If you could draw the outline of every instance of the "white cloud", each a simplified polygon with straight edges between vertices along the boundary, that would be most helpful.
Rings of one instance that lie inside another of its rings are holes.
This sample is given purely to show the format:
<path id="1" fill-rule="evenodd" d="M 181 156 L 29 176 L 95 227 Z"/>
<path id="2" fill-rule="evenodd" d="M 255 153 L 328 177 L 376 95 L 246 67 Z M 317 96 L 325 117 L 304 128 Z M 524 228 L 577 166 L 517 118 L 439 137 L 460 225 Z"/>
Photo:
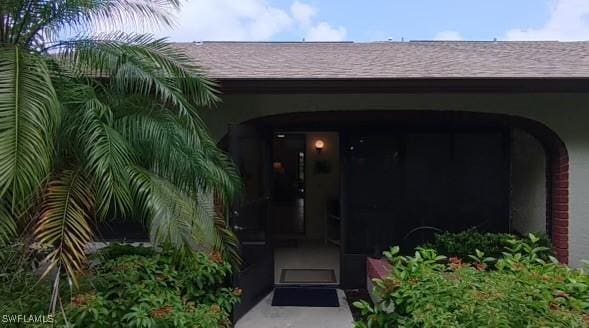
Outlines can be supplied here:
<path id="1" fill-rule="evenodd" d="M 505 36 L 505 40 L 553 40 L 568 41 L 589 40 L 589 1 L 585 0 L 554 0 L 550 17 L 544 26 L 537 28 L 523 28 L 513 29 L 507 32 Z"/>
<path id="2" fill-rule="evenodd" d="M 263 0 L 190 0 L 185 2 L 177 15 L 177 26 L 161 34 L 168 35 L 174 40 L 182 41 L 205 40 L 223 40 L 236 41 L 267 40 L 279 33 L 290 28 L 294 21 L 287 12 L 279 8 L 271 7 Z"/>
<path id="3" fill-rule="evenodd" d="M 295 0 L 290 7 L 285 9 L 271 5 L 265 0 L 186 0 L 176 15 L 176 27 L 157 32 L 158 36 L 168 36 L 175 41 L 262 41 L 271 40 L 279 34 L 286 32 L 300 32 L 302 36 L 307 34 L 307 39 L 328 40 L 341 40 L 346 35 L 343 27 L 333 28 L 326 22 L 315 23 L 314 19 L 318 12 L 318 9 L 299 0 Z"/>
<path id="4" fill-rule="evenodd" d="M 310 5 L 301 2 L 297 0 L 293 2 L 290 8 L 293 18 L 300 24 L 304 26 L 310 25 L 312 19 L 317 13 L 317 9 Z"/>
<path id="5" fill-rule="evenodd" d="M 447 41 L 458 41 L 463 40 L 463 38 L 459 32 L 455 31 L 447 30 L 449 31 L 445 31 L 439 32 L 434 36 L 434 40 Z"/>
<path id="6" fill-rule="evenodd" d="M 335 28 L 326 22 L 320 22 L 314 26 L 309 29 L 306 36 L 306 41 L 340 41 L 344 40 L 347 32 L 345 28 L 341 26 Z"/>

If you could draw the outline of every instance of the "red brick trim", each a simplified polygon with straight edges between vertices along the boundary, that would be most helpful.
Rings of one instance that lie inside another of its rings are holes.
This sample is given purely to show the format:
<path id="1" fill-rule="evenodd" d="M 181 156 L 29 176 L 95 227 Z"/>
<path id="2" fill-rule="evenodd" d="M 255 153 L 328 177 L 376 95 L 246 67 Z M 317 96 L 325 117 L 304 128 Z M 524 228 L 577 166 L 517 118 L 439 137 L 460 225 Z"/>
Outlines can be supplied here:
<path id="1" fill-rule="evenodd" d="M 376 259 L 368 257 L 366 262 L 367 270 L 367 275 L 369 279 L 382 279 L 390 274 L 391 267 L 387 260 L 383 259 Z"/>
<path id="2" fill-rule="evenodd" d="M 548 154 L 550 158 L 549 167 L 547 174 L 547 180 L 549 184 L 547 205 L 548 215 L 548 230 L 550 233 L 555 254 L 558 260 L 562 263 L 568 264 L 569 248 L 569 158 L 566 150 L 563 144 L 553 145 L 552 151 Z"/>

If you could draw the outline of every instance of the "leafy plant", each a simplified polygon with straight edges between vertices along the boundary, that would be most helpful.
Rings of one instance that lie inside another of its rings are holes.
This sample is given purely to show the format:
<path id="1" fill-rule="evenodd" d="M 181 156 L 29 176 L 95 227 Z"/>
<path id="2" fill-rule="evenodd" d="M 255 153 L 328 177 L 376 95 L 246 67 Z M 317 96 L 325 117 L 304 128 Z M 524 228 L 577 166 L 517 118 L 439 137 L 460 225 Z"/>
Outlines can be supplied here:
<path id="1" fill-rule="evenodd" d="M 356 328 L 400 327 L 589 327 L 589 276 L 581 270 L 574 270 L 558 263 L 552 257 L 550 261 L 541 260 L 540 254 L 546 251 L 536 236 L 530 235 L 527 240 L 510 239 L 511 247 L 496 261 L 478 250 L 471 258 L 473 263 L 469 264 L 456 257 L 448 258 L 439 255 L 435 250 L 421 248 L 416 251 L 414 256 L 399 256 L 399 249 L 395 247 L 385 254 L 392 265 L 391 275 L 383 279 L 375 279 L 375 292 L 381 297 L 381 301 L 373 305 L 365 301 L 353 303 L 362 313 L 362 319 L 355 324 Z M 486 265 L 494 267 L 489 271 Z"/>
<path id="2" fill-rule="evenodd" d="M 176 251 L 169 250 L 158 252 L 148 247 L 138 247 L 122 244 L 114 244 L 103 249 L 94 257 L 98 263 L 93 269 L 80 277 L 79 286 L 74 295 L 69 285 L 61 284 L 59 292 L 64 303 L 63 314 L 54 316 L 57 327 L 203 327 L 224 327 L 230 325 L 229 316 L 241 293 L 240 289 L 232 288 L 230 279 L 232 267 L 217 251 L 208 255 L 197 252 L 190 256 L 179 256 Z M 22 260 L 20 247 L 0 248 L 0 259 L 6 260 L 8 274 L 0 275 L 0 313 L 10 316 L 19 315 L 47 315 L 47 308 L 53 286 L 50 278 L 39 281 L 35 267 L 30 266 L 31 259 Z M 47 324 L 15 323 L 14 327 L 43 327 Z"/>
<path id="3" fill-rule="evenodd" d="M 114 257 L 100 264 L 94 273 L 82 279 L 82 287 L 79 293 L 73 297 L 67 308 L 68 313 L 66 317 L 74 327 L 222 327 L 230 325 L 229 316 L 234 305 L 239 300 L 240 290 L 230 288 L 231 265 L 223 260 L 219 253 L 207 254 L 194 252 L 193 256 L 179 258 L 177 254 L 169 251 L 147 254 L 141 249 L 132 250 L 127 247 L 127 251 L 139 251 L 142 255 L 123 255 Z M 104 259 L 104 254 L 116 254 L 121 252 L 121 245 L 115 245 L 107 248 L 100 257 Z"/>
<path id="4" fill-rule="evenodd" d="M 530 241 L 527 237 L 520 237 L 515 235 L 502 233 L 485 233 L 472 229 L 456 233 L 446 232 L 436 234 L 433 241 L 422 246 L 424 248 L 428 248 L 435 249 L 438 253 L 443 254 L 449 257 L 457 257 L 467 261 L 475 250 L 479 250 L 489 257 L 496 258 L 502 257 L 506 247 L 510 245 L 510 240 L 520 240 L 527 243 Z M 549 249 L 551 248 L 551 244 L 547 236 L 542 234 L 533 236 L 539 240 L 535 243 Z M 550 252 L 543 252 L 544 259 L 546 259 Z"/>
<path id="5" fill-rule="evenodd" d="M 122 243 L 113 243 L 104 248 L 100 249 L 95 256 L 102 261 L 109 261 L 117 258 L 123 256 L 133 255 L 144 256 L 152 256 L 156 254 L 155 250 L 151 247 L 142 246 L 140 245 L 136 246 Z"/>
<path id="6" fill-rule="evenodd" d="M 0 247 L 0 263 L 2 263 L 2 268 L 0 272 L 0 312 L 0 322 L 9 327 L 24 327 L 24 324 L 20 324 L 8 325 L 10 324 L 1 320 L 7 319 L 2 316 L 29 315 L 39 316 L 42 315 L 47 315 L 47 303 L 49 305 L 52 288 L 51 284 L 45 280 L 40 282 L 35 271 L 38 269 L 38 258 L 28 249 L 24 243 L 16 243 L 11 245 L 7 245 Z M 32 323 L 25 326 L 28 327 L 42 327 L 43 324 L 36 325 Z M 65 289 L 62 285 L 61 292 L 65 293 Z"/>
<path id="7" fill-rule="evenodd" d="M 180 6 L 177 0 L 150 1 L 146 0 L 2 0 L 0 4 L 0 199 L 0 244 L 11 243 L 16 236 L 26 236 L 27 242 L 48 249 L 44 260 L 47 264 L 44 274 L 55 278 L 52 310 L 56 307 L 60 278 L 64 274 L 75 286 L 86 259 L 85 247 L 92 239 L 96 222 L 114 217 L 139 220 L 147 224 L 153 244 L 170 246 L 186 254 L 196 249 L 216 249 L 236 262 L 235 238 L 227 228 L 220 211 L 236 193 L 239 183 L 233 164 L 208 135 L 199 115 L 201 109 L 215 104 L 218 100 L 216 87 L 185 54 L 169 45 L 166 40 L 144 35 L 120 33 L 95 33 L 96 27 L 107 26 L 111 29 L 129 24 L 171 24 L 169 13 Z"/>

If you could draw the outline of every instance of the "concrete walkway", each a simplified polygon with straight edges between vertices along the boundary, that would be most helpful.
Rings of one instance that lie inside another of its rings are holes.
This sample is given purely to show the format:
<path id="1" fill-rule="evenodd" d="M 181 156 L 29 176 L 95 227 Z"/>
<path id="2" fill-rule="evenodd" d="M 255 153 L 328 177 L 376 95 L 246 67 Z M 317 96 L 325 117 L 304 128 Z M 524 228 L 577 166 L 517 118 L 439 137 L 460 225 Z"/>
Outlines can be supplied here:
<path id="1" fill-rule="evenodd" d="M 344 293 L 342 290 L 337 290 L 338 294 L 340 306 L 338 308 L 332 307 L 271 307 L 273 292 L 267 296 L 242 318 L 237 323 L 235 327 L 238 328 L 310 328 L 318 327 L 325 328 L 349 328 L 353 327 L 353 318 Z"/>

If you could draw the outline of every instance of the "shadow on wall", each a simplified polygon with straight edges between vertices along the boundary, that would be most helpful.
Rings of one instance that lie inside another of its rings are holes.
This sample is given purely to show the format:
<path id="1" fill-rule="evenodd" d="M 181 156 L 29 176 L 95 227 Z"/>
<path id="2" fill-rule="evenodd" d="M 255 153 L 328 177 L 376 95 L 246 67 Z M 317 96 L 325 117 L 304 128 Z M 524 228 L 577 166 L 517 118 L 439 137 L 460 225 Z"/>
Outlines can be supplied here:
<path id="1" fill-rule="evenodd" d="M 523 234 L 531 233 L 546 232 L 546 155 L 543 146 L 536 138 L 525 132 L 519 129 L 513 129 L 511 136 L 511 215 L 512 229 Z"/>

